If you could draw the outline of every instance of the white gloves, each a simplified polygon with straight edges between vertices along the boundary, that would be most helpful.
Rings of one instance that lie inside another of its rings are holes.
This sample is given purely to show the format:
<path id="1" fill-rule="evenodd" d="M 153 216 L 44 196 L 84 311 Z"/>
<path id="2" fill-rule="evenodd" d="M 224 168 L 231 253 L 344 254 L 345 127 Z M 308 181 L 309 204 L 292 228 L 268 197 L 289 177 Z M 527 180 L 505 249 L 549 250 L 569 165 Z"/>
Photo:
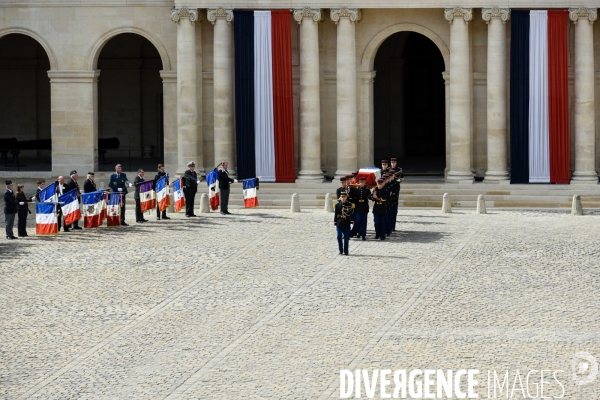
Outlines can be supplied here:
<path id="1" fill-rule="evenodd" d="M 118 188 L 118 191 L 121 192 L 123 191 L 123 188 Z"/>
<path id="2" fill-rule="evenodd" d="M 129 183 L 129 187 L 133 187 L 134 185 L 131 183 Z"/>
<path id="3" fill-rule="evenodd" d="M 236 179 L 234 179 L 234 183 L 238 183 L 238 180 Z"/>
<path id="4" fill-rule="evenodd" d="M 25 204 L 24 202 L 19 202 L 19 206 L 20 204 L 21 206 Z"/>
<path id="5" fill-rule="evenodd" d="M 200 184 L 200 180 L 197 180 L 197 184 Z"/>

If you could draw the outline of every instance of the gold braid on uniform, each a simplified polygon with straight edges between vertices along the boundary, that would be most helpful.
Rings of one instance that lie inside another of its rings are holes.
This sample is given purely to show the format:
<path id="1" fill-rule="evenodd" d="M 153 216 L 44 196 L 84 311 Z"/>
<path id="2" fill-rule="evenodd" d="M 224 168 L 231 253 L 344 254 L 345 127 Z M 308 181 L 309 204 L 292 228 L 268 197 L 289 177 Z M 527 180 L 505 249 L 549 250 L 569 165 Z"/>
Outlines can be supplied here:
<path id="1" fill-rule="evenodd" d="M 341 212 L 341 217 L 345 219 L 351 216 L 353 207 L 351 206 L 347 206 L 343 204 L 342 203 Z"/>

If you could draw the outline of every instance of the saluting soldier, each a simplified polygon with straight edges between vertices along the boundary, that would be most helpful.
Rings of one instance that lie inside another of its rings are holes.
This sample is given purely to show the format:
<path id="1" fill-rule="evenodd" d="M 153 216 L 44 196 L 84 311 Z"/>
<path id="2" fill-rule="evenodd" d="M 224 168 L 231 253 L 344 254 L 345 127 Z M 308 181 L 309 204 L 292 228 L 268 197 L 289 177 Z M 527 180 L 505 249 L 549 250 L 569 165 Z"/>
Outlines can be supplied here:
<path id="1" fill-rule="evenodd" d="M 97 191 L 96 185 L 94 181 L 95 177 L 95 176 L 94 172 L 88 172 L 86 181 L 84 183 L 84 193 L 90 193 L 96 191 Z"/>
<path id="2" fill-rule="evenodd" d="M 375 239 L 385 240 L 386 228 L 386 218 L 387 214 L 385 193 L 383 189 L 384 187 L 384 178 L 379 178 L 377 181 L 377 187 L 374 188 L 370 196 L 370 200 L 374 201 L 373 210 L 375 230 L 376 235 Z"/>
<path id="3" fill-rule="evenodd" d="M 67 190 L 68 191 L 75 189 L 76 189 L 76 193 L 78 202 L 79 204 L 81 203 L 81 199 L 80 198 L 81 194 L 79 186 L 77 181 L 78 177 L 78 174 L 76 170 L 72 170 L 70 173 L 70 177 L 71 177 L 70 181 L 66 184 Z M 79 220 L 77 220 L 72 224 L 71 224 L 70 228 L 74 230 L 80 230 L 83 228 L 79 227 Z"/>
<path id="4" fill-rule="evenodd" d="M 354 222 L 354 207 L 348 200 L 347 192 L 343 191 L 340 194 L 339 202 L 335 205 L 334 224 L 336 226 L 337 234 L 337 238 L 339 249 L 339 254 L 348 255 L 348 249 L 351 226 Z"/>
<path id="5" fill-rule="evenodd" d="M 121 193 L 122 197 L 121 202 L 121 211 L 120 215 L 121 219 L 121 226 L 129 226 L 125 221 L 126 194 L 128 193 L 127 187 L 131 187 L 131 183 L 129 182 L 125 173 L 122 173 L 122 168 L 120 164 L 115 165 L 115 173 L 110 175 L 109 188 L 114 192 Z"/>
<path id="6" fill-rule="evenodd" d="M 164 176 L 166 176 L 166 184 L 168 187 L 169 183 L 169 175 L 165 172 L 164 167 L 165 166 L 161 163 L 162 164 L 158 164 L 157 170 L 157 174 L 155 176 L 154 181 L 154 185 L 156 185 L 156 182 Z M 161 220 L 161 214 L 158 202 L 157 200 L 157 220 Z M 166 209 L 162 211 L 162 219 L 164 220 L 168 220 L 171 218 L 166 215 Z"/>
<path id="7" fill-rule="evenodd" d="M 370 190 L 366 186 L 366 178 L 362 175 L 359 180 L 359 187 L 354 190 L 355 218 L 355 224 L 357 237 L 362 237 L 362 241 L 366 240 L 367 220 L 368 215 L 369 211 L 369 204 Z"/>

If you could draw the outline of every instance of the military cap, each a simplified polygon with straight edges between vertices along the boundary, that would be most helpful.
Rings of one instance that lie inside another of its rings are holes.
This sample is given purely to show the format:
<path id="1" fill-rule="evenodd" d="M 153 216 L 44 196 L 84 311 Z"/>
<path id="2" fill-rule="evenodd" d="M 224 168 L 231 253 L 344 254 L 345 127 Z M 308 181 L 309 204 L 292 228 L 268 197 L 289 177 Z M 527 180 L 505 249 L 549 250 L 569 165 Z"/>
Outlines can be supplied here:
<path id="1" fill-rule="evenodd" d="M 379 183 L 383 183 L 384 182 L 384 178 L 378 178 L 377 181 Z"/>
<path id="2" fill-rule="evenodd" d="M 71 176 L 77 174 L 77 171 L 76 170 L 72 170 L 69 175 Z"/>
<path id="3" fill-rule="evenodd" d="M 340 176 L 340 181 L 343 182 L 346 180 L 346 176 L 342 176 L 341 178 Z"/>
<path id="4" fill-rule="evenodd" d="M 195 166 L 195 162 L 193 161 L 191 161 L 187 163 L 188 168 L 190 166 Z"/>
<path id="5" fill-rule="evenodd" d="M 397 162 L 397 158 L 391 158 L 390 161 L 393 162 Z"/>
<path id="6" fill-rule="evenodd" d="M 357 176 L 359 172 L 358 170 L 354 171 L 352 173 L 353 176 Z"/>
<path id="7" fill-rule="evenodd" d="M 382 160 L 381 163 L 384 164 L 388 164 L 388 161 L 386 160 Z"/>
<path id="8" fill-rule="evenodd" d="M 340 197 L 343 196 L 347 196 L 347 192 L 345 191 L 341 191 L 340 196 Z"/>

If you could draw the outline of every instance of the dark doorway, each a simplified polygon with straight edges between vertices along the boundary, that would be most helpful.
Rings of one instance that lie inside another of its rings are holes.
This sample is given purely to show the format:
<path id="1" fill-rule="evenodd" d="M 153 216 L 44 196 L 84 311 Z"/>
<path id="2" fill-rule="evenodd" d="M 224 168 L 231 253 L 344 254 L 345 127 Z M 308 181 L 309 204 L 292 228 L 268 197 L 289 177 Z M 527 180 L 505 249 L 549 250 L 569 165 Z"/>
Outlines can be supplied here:
<path id="1" fill-rule="evenodd" d="M 48 75 L 50 68 L 49 59 L 44 49 L 35 39 L 23 34 L 9 34 L 0 39 L 0 171 L 51 171 L 51 126 L 50 103 L 50 81 Z"/>
<path id="2" fill-rule="evenodd" d="M 128 33 L 116 36 L 106 43 L 99 56 L 97 69 L 101 70 L 98 85 L 98 108 L 99 112 L 98 131 L 99 170 L 113 170 L 115 164 L 120 163 L 126 171 L 137 171 L 138 167 L 154 172 L 158 163 L 163 163 L 164 153 L 164 143 L 162 85 L 160 74 L 162 63 L 159 53 L 152 43 L 140 35 Z"/>
<path id="3" fill-rule="evenodd" d="M 377 52 L 375 60 L 376 77 L 374 84 L 374 150 L 375 164 L 379 165 L 381 159 L 399 158 L 398 166 L 402 167 L 406 174 L 425 175 L 442 175 L 446 164 L 445 155 L 445 88 L 442 73 L 444 69 L 444 61 L 441 53 L 435 44 L 425 36 L 414 32 L 398 32 L 386 39 Z"/>

